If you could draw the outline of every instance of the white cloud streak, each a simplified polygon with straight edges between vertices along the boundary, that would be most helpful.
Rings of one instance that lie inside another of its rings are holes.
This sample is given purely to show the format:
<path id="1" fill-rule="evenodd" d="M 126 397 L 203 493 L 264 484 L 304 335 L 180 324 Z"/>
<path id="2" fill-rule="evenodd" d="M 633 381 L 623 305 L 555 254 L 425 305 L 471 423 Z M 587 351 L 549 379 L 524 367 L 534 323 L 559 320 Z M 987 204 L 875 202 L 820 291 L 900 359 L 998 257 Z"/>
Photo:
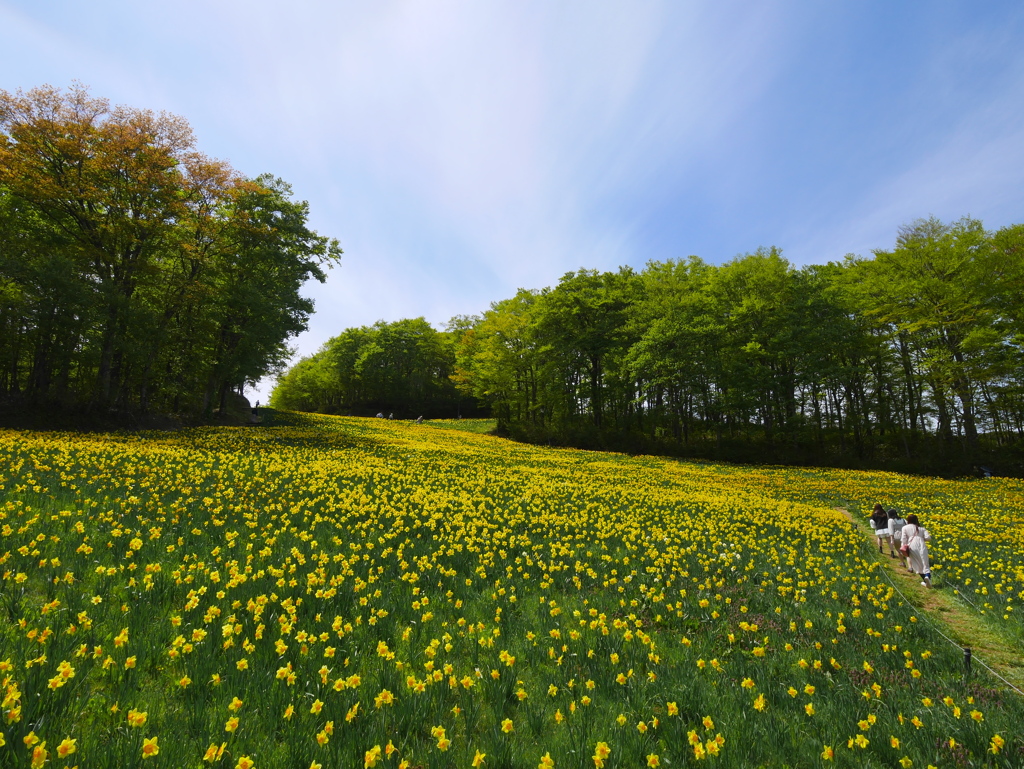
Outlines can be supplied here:
<path id="1" fill-rule="evenodd" d="M 626 5 L 608 2 L 357 2 L 186 0 L 171 7 L 118 0 L 43 4 L 0 0 L 0 86 L 8 89 L 80 79 L 115 101 L 183 114 L 195 127 L 201 149 L 253 175 L 269 170 L 292 183 L 298 197 L 310 200 L 312 226 L 340 239 L 347 255 L 325 286 L 309 286 L 319 311 L 298 346 L 305 355 L 345 327 L 420 315 L 439 325 L 452 315 L 478 312 L 521 287 L 550 286 L 567 269 L 643 264 L 654 241 L 686 237 L 674 255 L 698 252 L 713 260 L 775 242 L 797 263 L 816 262 L 890 245 L 898 224 L 929 213 L 949 219 L 967 213 L 1010 222 L 1024 204 L 1023 55 L 1016 51 L 1019 11 L 994 38 L 990 29 L 941 31 L 951 42 L 923 66 L 933 114 L 895 116 L 894 136 L 912 136 L 875 179 L 851 181 L 826 177 L 786 157 L 803 184 L 823 190 L 819 196 L 766 176 L 778 146 L 759 126 L 773 124 L 797 137 L 787 151 L 798 153 L 802 118 L 820 105 L 779 98 L 789 78 L 823 64 L 808 57 L 808 42 L 826 34 L 850 45 L 843 15 L 793 4 L 648 0 Z M 965 60 L 1004 79 L 978 89 Z M 806 136 L 809 141 L 841 144 L 850 137 Z M 693 230 L 679 235 L 680 220 Z"/>

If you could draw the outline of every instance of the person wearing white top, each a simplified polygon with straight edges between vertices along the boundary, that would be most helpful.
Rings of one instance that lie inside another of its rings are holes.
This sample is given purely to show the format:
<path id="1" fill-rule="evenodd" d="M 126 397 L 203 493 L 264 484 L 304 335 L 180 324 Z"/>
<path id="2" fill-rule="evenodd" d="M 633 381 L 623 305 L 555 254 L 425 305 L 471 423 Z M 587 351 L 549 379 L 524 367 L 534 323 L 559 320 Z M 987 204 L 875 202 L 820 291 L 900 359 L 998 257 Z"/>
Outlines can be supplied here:
<path id="1" fill-rule="evenodd" d="M 904 567 L 907 566 L 906 558 L 901 550 L 902 538 L 902 529 L 906 524 L 906 520 L 900 517 L 897 509 L 893 508 L 888 511 L 888 527 L 890 538 L 890 556 L 895 558 L 897 551 Z"/>
<path id="2" fill-rule="evenodd" d="M 908 556 L 912 570 L 921 576 L 923 586 L 930 588 L 931 584 L 930 566 L 927 542 L 930 537 L 929 531 L 920 525 L 918 518 L 915 514 L 907 515 L 907 522 L 901 531 L 902 549 Z"/>

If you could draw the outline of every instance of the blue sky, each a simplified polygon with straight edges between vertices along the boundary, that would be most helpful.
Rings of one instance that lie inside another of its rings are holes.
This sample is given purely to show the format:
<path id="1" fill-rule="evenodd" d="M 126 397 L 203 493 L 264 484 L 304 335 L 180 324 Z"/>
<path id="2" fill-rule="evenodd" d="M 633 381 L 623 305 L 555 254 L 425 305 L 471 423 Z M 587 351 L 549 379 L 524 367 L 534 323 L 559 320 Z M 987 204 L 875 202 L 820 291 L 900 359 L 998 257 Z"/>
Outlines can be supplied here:
<path id="1" fill-rule="evenodd" d="M 715 263 L 774 244 L 795 264 L 820 263 L 892 245 L 898 226 L 921 216 L 981 218 L 992 229 L 1024 220 L 1024 4 L 1018 2 L 758 2 L 438 1 L 376 2 L 181 0 L 172 4 L 116 0 L 0 0 L 0 87 L 9 90 L 78 80 L 114 102 L 177 113 L 191 121 L 201 150 L 252 176 L 269 171 L 291 183 L 297 196 L 310 202 L 312 227 L 339 240 L 347 253 L 326 284 L 307 287 L 319 309 L 296 347 L 306 355 L 346 327 L 422 315 L 438 327 L 455 314 L 476 314 L 521 287 L 540 288 L 579 267 L 609 269 L 694 254 Z"/>

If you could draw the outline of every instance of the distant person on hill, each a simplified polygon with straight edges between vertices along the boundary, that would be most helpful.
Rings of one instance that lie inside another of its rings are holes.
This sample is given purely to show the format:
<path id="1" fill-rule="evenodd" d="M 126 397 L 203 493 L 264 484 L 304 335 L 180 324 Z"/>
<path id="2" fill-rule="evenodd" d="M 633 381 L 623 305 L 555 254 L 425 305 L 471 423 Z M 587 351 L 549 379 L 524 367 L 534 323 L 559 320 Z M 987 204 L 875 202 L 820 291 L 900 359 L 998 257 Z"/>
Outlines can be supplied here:
<path id="1" fill-rule="evenodd" d="M 930 533 L 920 525 L 918 517 L 913 513 L 907 516 L 907 522 L 902 531 L 902 550 L 908 557 L 912 571 L 921 576 L 923 586 L 931 589 L 931 578 L 929 556 L 927 542 L 930 538 Z"/>
<path id="2" fill-rule="evenodd" d="M 890 550 L 890 556 L 894 559 L 899 551 L 901 561 L 906 567 L 906 560 L 900 548 L 902 541 L 902 530 L 906 523 L 906 519 L 901 518 L 897 509 L 893 508 L 888 511 L 888 523 Z"/>
<path id="3" fill-rule="evenodd" d="M 881 504 L 875 504 L 870 520 L 875 531 L 878 542 L 879 552 L 883 554 L 883 541 L 889 540 L 888 515 Z"/>

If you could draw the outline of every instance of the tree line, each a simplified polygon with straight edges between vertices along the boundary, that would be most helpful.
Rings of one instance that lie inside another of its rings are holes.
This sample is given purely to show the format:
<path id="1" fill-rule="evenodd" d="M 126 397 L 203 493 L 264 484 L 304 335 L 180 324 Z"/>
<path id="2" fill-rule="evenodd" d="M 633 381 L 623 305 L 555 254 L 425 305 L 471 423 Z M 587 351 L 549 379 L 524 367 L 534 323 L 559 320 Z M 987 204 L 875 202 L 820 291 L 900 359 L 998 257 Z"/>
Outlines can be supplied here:
<path id="1" fill-rule="evenodd" d="M 437 331 L 423 317 L 392 322 L 379 321 L 372 326 L 347 329 L 324 344 L 316 354 L 302 359 L 278 379 L 270 404 L 276 408 L 353 415 L 393 414 L 400 418 L 469 416 L 484 413 L 476 399 L 459 391 L 452 378 L 455 370 L 455 343 L 460 335 L 457 321 L 449 331 Z"/>
<path id="2" fill-rule="evenodd" d="M 978 220 L 966 218 L 949 224 L 927 218 L 900 229 L 894 248 L 823 265 L 794 267 L 775 248 L 761 249 L 716 267 L 696 257 L 650 263 L 642 270 L 568 272 L 554 288 L 521 291 L 476 317 L 455 319 L 448 329 L 454 356 L 450 377 L 460 391 L 489 406 L 505 434 L 528 441 L 739 460 L 888 467 L 959 472 L 975 464 L 992 465 L 1005 472 L 1021 472 L 1024 437 L 1024 224 L 988 232 Z M 339 410 L 327 393 L 353 392 L 337 383 L 361 376 L 367 365 L 341 353 L 341 342 L 312 361 L 304 361 L 279 385 L 282 394 L 315 369 L 332 370 L 317 399 L 287 401 L 305 408 Z M 390 369 L 387 388 L 401 387 L 401 367 Z M 380 380 L 364 379 L 364 398 L 371 400 Z M 431 369 L 435 387 L 443 387 L 444 366 Z"/>
<path id="3" fill-rule="evenodd" d="M 293 199 L 290 185 L 268 174 L 246 179 L 227 164 L 199 153 L 189 124 L 179 116 L 111 104 L 77 85 L 66 91 L 46 86 L 15 94 L 0 90 L 0 401 L 21 406 L 56 404 L 93 411 L 207 413 L 223 406 L 229 393 L 285 367 L 290 354 L 285 341 L 305 329 L 314 304 L 298 292 L 307 279 L 325 280 L 324 270 L 340 259 L 338 243 L 307 228 L 308 204 Z"/>

